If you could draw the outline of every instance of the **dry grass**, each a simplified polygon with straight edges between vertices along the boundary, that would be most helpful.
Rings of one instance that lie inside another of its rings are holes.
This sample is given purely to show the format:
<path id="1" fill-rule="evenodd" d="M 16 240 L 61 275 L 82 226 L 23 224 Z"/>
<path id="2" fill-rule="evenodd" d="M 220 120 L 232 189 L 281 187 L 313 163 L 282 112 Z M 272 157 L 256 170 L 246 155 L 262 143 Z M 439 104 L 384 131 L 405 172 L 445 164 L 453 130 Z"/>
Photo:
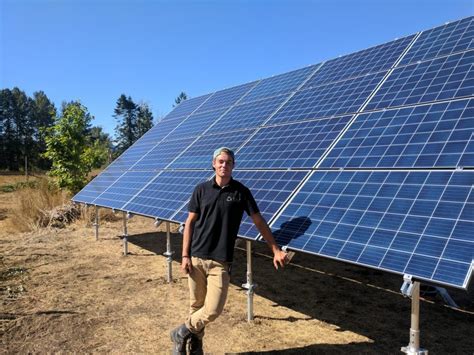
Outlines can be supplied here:
<path id="1" fill-rule="evenodd" d="M 179 271 L 181 235 L 176 234 L 177 225 L 172 225 L 173 283 L 166 283 L 167 263 L 163 254 L 166 250 L 165 226 L 155 227 L 152 219 L 135 216 L 129 222 L 129 255 L 122 257 L 122 214 L 99 208 L 100 227 L 99 240 L 95 242 L 93 227 L 95 208 L 82 208 L 80 219 L 63 229 L 39 229 L 29 233 L 7 232 L 4 223 L 18 220 L 21 209 L 31 214 L 29 221 L 36 221 L 34 210 L 43 211 L 63 202 L 66 197 L 57 195 L 45 186 L 34 189 L 25 188 L 0 195 L 0 252 L 0 324 L 1 354 L 36 353 L 63 353 L 170 354 L 169 331 L 183 321 L 188 311 L 187 279 Z M 205 348 L 207 354 L 275 354 L 288 355 L 360 353 L 369 354 L 392 354 L 408 343 L 410 320 L 410 301 L 399 294 L 402 277 L 298 253 L 289 266 L 277 272 L 273 269 L 265 244 L 254 243 L 254 281 L 259 285 L 254 300 L 255 321 L 246 323 L 246 293 L 241 287 L 246 277 L 246 252 L 237 247 L 228 300 L 224 313 L 206 329 Z M 462 309 L 456 310 L 446 307 L 439 298 L 422 298 L 420 314 L 422 345 L 433 354 L 470 354 L 474 348 L 474 298 L 472 287 L 469 291 L 449 290 Z M 36 228 L 41 225 L 38 221 L 31 224 Z"/>
<path id="2" fill-rule="evenodd" d="M 36 230 L 39 228 L 50 226 L 52 219 L 51 211 L 56 207 L 65 204 L 70 198 L 69 194 L 54 187 L 49 184 L 48 180 L 43 178 L 39 182 L 36 187 L 26 187 L 16 192 L 17 202 L 12 211 L 10 222 L 13 228 L 20 232 Z"/>
<path id="3" fill-rule="evenodd" d="M 0 314 L 1 354 L 56 353 L 170 354 L 171 344 L 168 332 L 186 319 L 188 308 L 187 278 L 179 271 L 181 236 L 173 233 L 171 241 L 173 254 L 173 283 L 166 283 L 167 268 L 166 259 L 162 254 L 166 249 L 165 225 L 155 228 L 152 220 L 134 216 L 129 222 L 129 256 L 122 256 L 122 223 L 101 221 L 99 240 L 95 241 L 93 228 L 84 228 L 75 223 L 66 228 L 43 230 L 27 233 L 12 233 L 1 237 L 0 254 L 0 300 L 3 308 Z M 277 355 L 338 354 L 396 354 L 409 340 L 410 314 L 410 300 L 403 298 L 399 291 L 402 277 L 298 253 L 289 266 L 275 272 L 268 254 L 268 248 L 262 243 L 254 243 L 254 280 L 258 285 L 254 301 L 255 321 L 246 323 L 247 310 L 246 293 L 240 286 L 246 279 L 246 252 L 239 247 L 236 252 L 228 300 L 223 314 L 207 328 L 204 344 L 206 354 L 268 354 Z M 420 307 L 421 345 L 434 354 L 471 354 L 474 348 L 472 292 L 455 291 L 451 294 L 463 309 L 456 310 L 446 307 L 439 298 L 422 299 Z"/>
<path id="4" fill-rule="evenodd" d="M 77 222 L 76 223 L 82 227 L 91 227 L 95 222 L 95 216 L 96 214 L 94 206 L 87 206 L 83 204 L 79 205 L 80 214 Z M 99 221 L 104 222 L 114 222 L 122 219 L 122 212 L 114 212 L 113 210 L 105 208 L 99 208 Z"/>

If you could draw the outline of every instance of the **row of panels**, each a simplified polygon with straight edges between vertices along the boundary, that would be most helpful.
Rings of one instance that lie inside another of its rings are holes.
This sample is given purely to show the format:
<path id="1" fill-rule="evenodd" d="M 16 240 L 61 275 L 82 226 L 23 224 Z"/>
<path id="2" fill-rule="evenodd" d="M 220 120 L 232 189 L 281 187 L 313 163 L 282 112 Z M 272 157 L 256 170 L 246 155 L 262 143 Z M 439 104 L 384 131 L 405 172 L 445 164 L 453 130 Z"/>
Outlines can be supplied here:
<path id="1" fill-rule="evenodd" d="M 346 116 L 235 131 L 209 134 L 198 137 L 184 136 L 173 136 L 157 145 L 144 144 L 140 141 L 128 150 L 106 170 L 133 171 L 156 171 L 164 169 L 206 169 L 210 167 L 211 159 L 210 154 L 219 146 L 225 144 L 237 151 L 237 167 L 242 169 L 313 168 L 318 165 L 324 168 L 440 168 L 474 167 L 474 99 L 464 99 L 454 101 L 360 114 L 356 116 Z M 328 150 L 337 138 L 337 143 Z"/>
<path id="2" fill-rule="evenodd" d="M 462 167 L 474 168 L 474 133 L 472 60 L 474 53 L 472 49 L 473 28 L 472 17 L 320 64 L 184 101 L 75 196 L 72 200 L 182 223 L 187 215 L 187 202 L 195 185 L 212 177 L 211 154 L 218 146 L 227 145 L 237 151 L 235 176 L 252 190 L 279 243 L 293 249 L 399 273 L 408 273 L 425 280 L 465 288 L 472 272 L 473 242 L 470 232 L 473 228 L 473 170 L 453 171 Z M 238 234 L 244 238 L 257 239 L 258 233 L 247 216 Z M 419 171 L 432 168 L 449 170 Z"/>
<path id="3" fill-rule="evenodd" d="M 315 171 L 271 226 L 279 245 L 286 245 L 289 249 L 301 251 L 402 274 L 412 274 L 422 279 L 466 289 L 473 270 L 474 250 L 474 171 L 319 171 Z"/>
<path id="4" fill-rule="evenodd" d="M 404 91 L 397 97 L 393 97 L 393 91 L 404 85 L 409 85 L 413 83 L 404 81 L 406 77 L 418 77 L 420 73 L 424 74 L 416 85 L 415 92 L 428 91 L 425 95 L 419 94 L 411 103 L 429 102 L 436 98 L 429 94 L 429 90 L 437 90 L 436 85 L 430 87 L 430 79 L 434 79 L 437 85 L 445 79 L 445 85 L 454 86 L 458 85 L 457 92 L 451 92 L 450 97 L 461 97 L 467 88 L 458 82 L 462 75 L 466 76 L 469 68 L 458 67 L 456 72 L 449 72 L 450 67 L 457 66 L 458 61 L 470 62 L 470 56 L 460 57 L 460 53 L 472 51 L 474 34 L 473 16 L 446 25 L 422 32 L 419 36 L 413 35 L 364 50 L 309 67 L 220 91 L 210 95 L 206 95 L 190 100 L 173 111 L 166 119 L 182 118 L 194 112 L 199 113 L 251 102 L 300 90 L 313 89 L 301 95 L 314 98 L 315 92 L 324 91 L 323 97 L 328 98 L 334 92 L 341 91 L 340 87 L 351 87 L 354 78 L 358 78 L 357 82 L 369 74 L 386 73 L 395 66 L 396 68 L 391 81 L 385 85 L 380 96 L 373 101 L 372 107 L 392 107 L 401 105 L 407 98 Z M 335 114 L 330 110 L 319 110 L 316 114 Z M 350 113 L 351 106 L 347 106 L 343 114 Z M 298 116 L 292 118 L 296 121 Z"/>
<path id="5" fill-rule="evenodd" d="M 474 171 L 313 171 L 242 171 L 236 170 L 234 177 L 248 186 L 254 195 L 266 220 L 271 221 L 273 233 L 279 244 L 294 250 L 302 251 L 399 273 L 415 274 L 422 279 L 463 288 L 467 288 L 474 256 Z M 212 170 L 202 171 L 164 171 L 154 174 L 127 172 L 91 202 L 96 205 L 110 207 L 129 212 L 183 223 L 187 216 L 187 203 L 195 186 L 211 178 L 213 174 Z M 259 236 L 249 217 L 245 216 L 239 234 L 242 238 L 255 239 Z M 294 195 L 295 189 L 306 179 L 304 183 Z"/>

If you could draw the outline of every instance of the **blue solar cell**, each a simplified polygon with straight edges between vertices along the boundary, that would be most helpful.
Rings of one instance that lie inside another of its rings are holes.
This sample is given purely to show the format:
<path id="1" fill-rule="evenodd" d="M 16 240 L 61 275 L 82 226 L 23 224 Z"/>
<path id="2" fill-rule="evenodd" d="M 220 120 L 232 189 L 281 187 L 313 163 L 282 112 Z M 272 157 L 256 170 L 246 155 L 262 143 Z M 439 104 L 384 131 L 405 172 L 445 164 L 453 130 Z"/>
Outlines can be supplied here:
<path id="1" fill-rule="evenodd" d="M 185 220 L 174 216 L 189 199 L 195 186 L 199 183 L 203 182 L 211 177 L 212 171 L 208 170 L 206 171 L 163 171 L 152 181 L 148 184 L 146 189 L 140 192 L 123 207 L 124 210 L 138 214 L 166 220 L 170 220 L 182 222 Z"/>
<path id="2" fill-rule="evenodd" d="M 471 67 L 474 59 L 474 51 L 468 51 L 432 60 L 397 68 L 393 72 L 383 84 L 368 104 L 365 109 L 369 111 L 378 109 L 423 103 L 428 102 L 472 96 L 473 92 L 473 83 L 474 75 Z"/>
<path id="3" fill-rule="evenodd" d="M 328 147 L 340 133 L 348 122 L 351 116 L 342 116 L 337 118 L 323 119 L 261 128 L 238 152 L 238 167 L 243 169 L 248 168 L 309 168 L 313 167 Z"/>
<path id="4" fill-rule="evenodd" d="M 474 99 L 382 111 L 359 115 L 321 164 L 325 168 L 376 168 L 449 167 L 453 168 L 461 165 L 461 160 L 465 163 L 461 166 L 474 166 L 474 161 L 471 156 L 466 156 L 468 146 L 473 130 L 470 126 L 474 120 L 472 113 L 474 106 Z"/>
<path id="5" fill-rule="evenodd" d="M 94 200 L 93 204 L 106 207 L 122 210 L 124 205 L 143 188 L 144 188 L 146 184 L 156 176 L 157 172 L 147 172 L 127 171 Z"/>
<path id="6" fill-rule="evenodd" d="M 195 111 L 196 113 L 219 109 L 224 108 L 229 108 L 237 102 L 253 88 L 258 82 L 252 82 L 215 92 L 199 109 Z"/>
<path id="7" fill-rule="evenodd" d="M 207 134 L 199 138 L 184 151 L 168 168 L 173 169 L 206 169 L 212 167 L 212 155 L 214 150 L 222 146 L 227 146 L 235 151 L 240 147 L 243 143 L 255 130 L 245 130 L 243 131 L 228 132 L 219 134 Z"/>
<path id="8" fill-rule="evenodd" d="M 197 109 L 201 105 L 213 94 L 206 94 L 208 95 L 203 95 L 195 98 L 191 98 L 180 102 L 180 104 L 175 108 L 169 114 L 165 116 L 163 120 L 167 120 L 180 118 L 181 119 L 187 116 Z"/>
<path id="9" fill-rule="evenodd" d="M 114 169 L 109 169 L 104 171 L 96 177 L 78 193 L 71 199 L 74 201 L 83 203 L 92 204 L 95 199 L 110 186 L 126 171 Z"/>
<path id="10" fill-rule="evenodd" d="M 171 138 L 176 137 L 195 137 L 204 133 L 213 123 L 219 119 L 219 117 L 228 109 L 219 109 L 221 110 L 209 111 L 200 113 L 196 113 L 189 116 L 182 124 L 177 127 L 171 136 Z"/>
<path id="11" fill-rule="evenodd" d="M 281 95 L 262 100 L 236 105 L 222 117 L 210 129 L 211 132 L 225 132 L 242 129 L 258 127 L 274 113 L 288 97 L 287 95 Z"/>
<path id="12" fill-rule="evenodd" d="M 473 48 L 474 30 L 473 17 L 469 17 L 464 19 L 428 30 L 423 32 L 401 61 L 401 65 L 412 63 L 417 61 L 421 61 L 441 56 L 448 55 L 458 52 L 468 50 Z"/>
<path id="13" fill-rule="evenodd" d="M 151 150 L 166 137 L 177 127 L 183 122 L 183 119 L 160 121 L 134 144 L 115 160 L 112 164 L 107 167 L 107 170 L 113 169 L 128 170 L 132 168 L 134 164 Z"/>
<path id="14" fill-rule="evenodd" d="M 242 100 L 242 102 L 247 102 L 284 94 L 288 94 L 296 90 L 319 66 L 319 64 L 300 69 L 261 80 Z"/>
<path id="15" fill-rule="evenodd" d="M 392 67 L 403 52 L 413 39 L 414 35 L 389 42 L 385 44 L 380 45 L 325 62 L 305 84 L 303 88 L 304 89 L 350 78 L 363 76 L 369 73 L 374 73 L 380 71 L 386 71 Z"/>
<path id="16" fill-rule="evenodd" d="M 468 281 L 467 273 L 456 275 L 454 270 L 467 271 L 474 255 L 473 220 L 474 216 L 463 214 L 465 210 L 472 209 L 472 202 L 468 202 L 474 180 L 474 171 L 374 171 L 370 172 L 356 171 L 320 171 L 313 174 L 271 226 L 279 243 L 294 249 L 403 274 L 408 272 L 418 278 L 465 288 Z M 308 219 L 305 228 L 291 222 L 298 218 Z M 373 204 L 376 199 L 388 199 L 391 204 Z M 449 272 L 439 269 L 448 262 L 450 266 Z M 338 207 L 337 202 L 345 198 L 344 207 Z M 425 206 L 433 205 L 427 212 L 420 209 Z M 453 198 L 453 190 L 457 201 L 447 201 Z M 345 187 L 358 185 L 355 190 Z M 410 186 L 409 193 L 404 189 Z M 317 197 L 310 201 L 308 197 Z"/>
<path id="17" fill-rule="evenodd" d="M 186 137 L 186 138 L 171 140 L 166 140 L 162 142 L 147 153 L 138 160 L 135 165 L 131 168 L 135 170 L 149 171 L 153 171 L 160 170 L 166 167 L 184 151 L 195 139 L 195 137 Z"/>
<path id="18" fill-rule="evenodd" d="M 299 91 L 266 123 L 271 124 L 286 122 L 292 122 L 311 119 L 320 118 L 357 112 L 375 88 L 380 82 L 385 73 L 376 73 L 357 78 L 329 84 L 317 87 Z"/>
<path id="19" fill-rule="evenodd" d="M 307 174 L 307 172 L 297 171 L 235 171 L 234 178 L 241 182 L 250 189 L 259 207 L 261 214 L 269 222 L 301 181 Z M 250 217 L 245 214 L 239 230 L 239 236 L 249 239 L 256 239 L 259 233 Z"/>

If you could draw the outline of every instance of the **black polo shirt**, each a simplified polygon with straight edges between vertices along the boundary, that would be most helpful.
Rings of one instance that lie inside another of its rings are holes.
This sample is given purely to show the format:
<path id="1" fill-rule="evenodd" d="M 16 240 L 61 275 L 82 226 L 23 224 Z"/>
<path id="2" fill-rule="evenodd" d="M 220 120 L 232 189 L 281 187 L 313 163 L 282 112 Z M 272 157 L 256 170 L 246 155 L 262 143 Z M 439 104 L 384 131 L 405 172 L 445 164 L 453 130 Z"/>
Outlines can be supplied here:
<path id="1" fill-rule="evenodd" d="M 214 178 L 196 186 L 188 206 L 188 210 L 199 215 L 194 227 L 191 246 L 191 255 L 197 257 L 219 261 L 232 262 L 235 243 L 244 211 L 249 215 L 259 212 L 258 207 L 249 189 L 239 182 L 233 179 L 230 180 L 229 184 L 221 188 Z"/>

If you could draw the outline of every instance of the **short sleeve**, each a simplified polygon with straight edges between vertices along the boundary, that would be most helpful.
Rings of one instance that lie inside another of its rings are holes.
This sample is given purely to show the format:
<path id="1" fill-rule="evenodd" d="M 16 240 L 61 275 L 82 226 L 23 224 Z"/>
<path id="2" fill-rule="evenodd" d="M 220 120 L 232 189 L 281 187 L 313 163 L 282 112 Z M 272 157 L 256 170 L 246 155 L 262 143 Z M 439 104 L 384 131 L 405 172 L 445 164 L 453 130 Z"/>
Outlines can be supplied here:
<path id="1" fill-rule="evenodd" d="M 190 200 L 188 204 L 188 211 L 190 212 L 199 213 L 200 209 L 200 190 L 199 186 L 196 186 L 194 190 Z"/>
<path id="2" fill-rule="evenodd" d="M 245 190 L 245 195 L 246 195 L 245 199 L 245 203 L 244 208 L 247 214 L 250 216 L 256 213 L 258 213 L 260 212 L 257 204 L 251 192 L 247 187 Z"/>

